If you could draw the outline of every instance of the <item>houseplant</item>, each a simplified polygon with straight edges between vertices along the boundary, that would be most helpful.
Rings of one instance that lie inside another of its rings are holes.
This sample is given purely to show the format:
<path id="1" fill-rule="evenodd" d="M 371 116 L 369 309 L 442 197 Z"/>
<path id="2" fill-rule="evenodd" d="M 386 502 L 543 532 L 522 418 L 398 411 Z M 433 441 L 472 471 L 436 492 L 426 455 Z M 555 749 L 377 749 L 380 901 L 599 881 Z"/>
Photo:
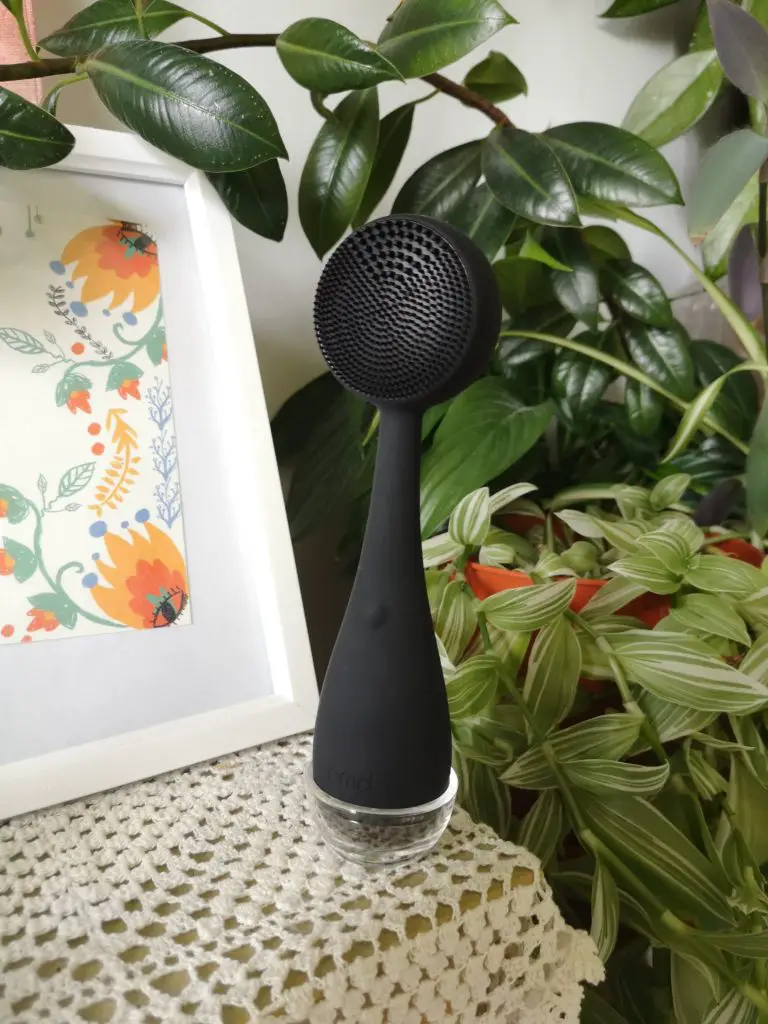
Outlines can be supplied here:
<path id="1" fill-rule="evenodd" d="M 449 529 L 424 544 L 428 588 L 445 670 L 463 800 L 475 816 L 539 853 L 561 901 L 578 923 L 589 925 L 607 965 L 607 984 L 585 1000 L 584 1022 L 755 1022 L 768 1012 L 768 902 L 762 870 L 768 861 L 766 715 L 768 698 L 768 574 L 738 556 L 762 563 L 762 553 L 743 541 L 744 524 L 729 522 L 706 533 L 693 522 L 688 477 L 675 474 L 649 489 L 621 486 L 557 495 L 542 510 L 531 504 L 531 485 L 513 485 L 491 497 L 485 488 L 467 495 L 450 516 Z M 502 522 L 529 525 L 525 536 L 492 523 L 503 511 Z"/>

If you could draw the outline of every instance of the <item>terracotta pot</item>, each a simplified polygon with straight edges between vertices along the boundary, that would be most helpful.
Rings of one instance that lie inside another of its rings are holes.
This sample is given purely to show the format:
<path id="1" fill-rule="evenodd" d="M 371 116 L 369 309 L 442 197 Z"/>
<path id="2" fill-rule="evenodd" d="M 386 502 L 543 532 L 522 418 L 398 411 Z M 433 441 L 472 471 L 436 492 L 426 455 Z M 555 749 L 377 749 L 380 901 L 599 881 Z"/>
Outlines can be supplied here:
<path id="1" fill-rule="evenodd" d="M 718 543 L 714 540 L 710 539 L 711 546 L 716 546 L 728 556 L 752 565 L 758 568 L 762 566 L 764 559 L 764 554 L 760 550 L 743 539 L 738 538 L 735 538 Z"/>

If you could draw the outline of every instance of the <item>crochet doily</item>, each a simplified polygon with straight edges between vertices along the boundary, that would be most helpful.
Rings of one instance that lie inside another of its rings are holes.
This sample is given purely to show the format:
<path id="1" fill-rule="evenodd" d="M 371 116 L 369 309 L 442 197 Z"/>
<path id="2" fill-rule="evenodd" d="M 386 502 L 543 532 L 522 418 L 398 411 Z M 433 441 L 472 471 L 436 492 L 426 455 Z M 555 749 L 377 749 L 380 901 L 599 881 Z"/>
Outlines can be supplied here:
<path id="1" fill-rule="evenodd" d="M 458 810 L 438 849 L 417 863 L 373 872 L 337 860 L 318 837 L 311 822 L 301 776 L 312 745 L 306 735 L 11 821 L 0 828 L 0 1021 L 25 1024 L 112 1021 L 121 1024 L 245 1024 L 263 1022 L 326 1024 L 466 1024 L 480 1021 L 524 1024 L 577 1023 L 584 982 L 598 982 L 603 972 L 590 938 L 564 924 L 534 855 L 503 841 Z"/>

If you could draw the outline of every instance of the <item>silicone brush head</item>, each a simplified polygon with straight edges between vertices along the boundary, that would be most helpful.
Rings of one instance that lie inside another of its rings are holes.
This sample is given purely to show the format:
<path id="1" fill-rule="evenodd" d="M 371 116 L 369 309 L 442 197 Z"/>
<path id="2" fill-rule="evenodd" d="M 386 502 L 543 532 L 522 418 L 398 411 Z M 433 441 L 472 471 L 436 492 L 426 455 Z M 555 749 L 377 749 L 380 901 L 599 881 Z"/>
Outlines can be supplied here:
<path id="1" fill-rule="evenodd" d="M 440 222 L 417 216 L 392 216 L 371 222 L 348 237 L 335 251 L 322 274 L 315 301 L 315 327 L 321 351 L 333 375 L 343 386 L 376 405 L 395 405 L 425 408 L 458 394 L 482 371 L 499 335 L 500 311 L 497 284 L 487 259 L 467 236 Z"/>

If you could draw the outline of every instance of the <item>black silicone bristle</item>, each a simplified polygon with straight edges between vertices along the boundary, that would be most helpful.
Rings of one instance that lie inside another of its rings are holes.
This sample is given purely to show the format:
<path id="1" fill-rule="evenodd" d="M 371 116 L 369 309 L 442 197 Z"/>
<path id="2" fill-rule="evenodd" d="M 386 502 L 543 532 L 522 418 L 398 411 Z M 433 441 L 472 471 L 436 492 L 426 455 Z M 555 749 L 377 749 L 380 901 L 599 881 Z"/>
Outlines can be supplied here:
<path id="1" fill-rule="evenodd" d="M 321 350 L 333 374 L 344 386 L 376 403 L 417 404 L 431 400 L 467 361 L 468 350 L 474 342 L 473 325 L 476 320 L 477 295 L 468 274 L 464 257 L 445 230 L 427 220 L 391 217 L 372 222 L 349 237 L 335 252 L 322 275 L 315 302 L 315 327 Z"/>

